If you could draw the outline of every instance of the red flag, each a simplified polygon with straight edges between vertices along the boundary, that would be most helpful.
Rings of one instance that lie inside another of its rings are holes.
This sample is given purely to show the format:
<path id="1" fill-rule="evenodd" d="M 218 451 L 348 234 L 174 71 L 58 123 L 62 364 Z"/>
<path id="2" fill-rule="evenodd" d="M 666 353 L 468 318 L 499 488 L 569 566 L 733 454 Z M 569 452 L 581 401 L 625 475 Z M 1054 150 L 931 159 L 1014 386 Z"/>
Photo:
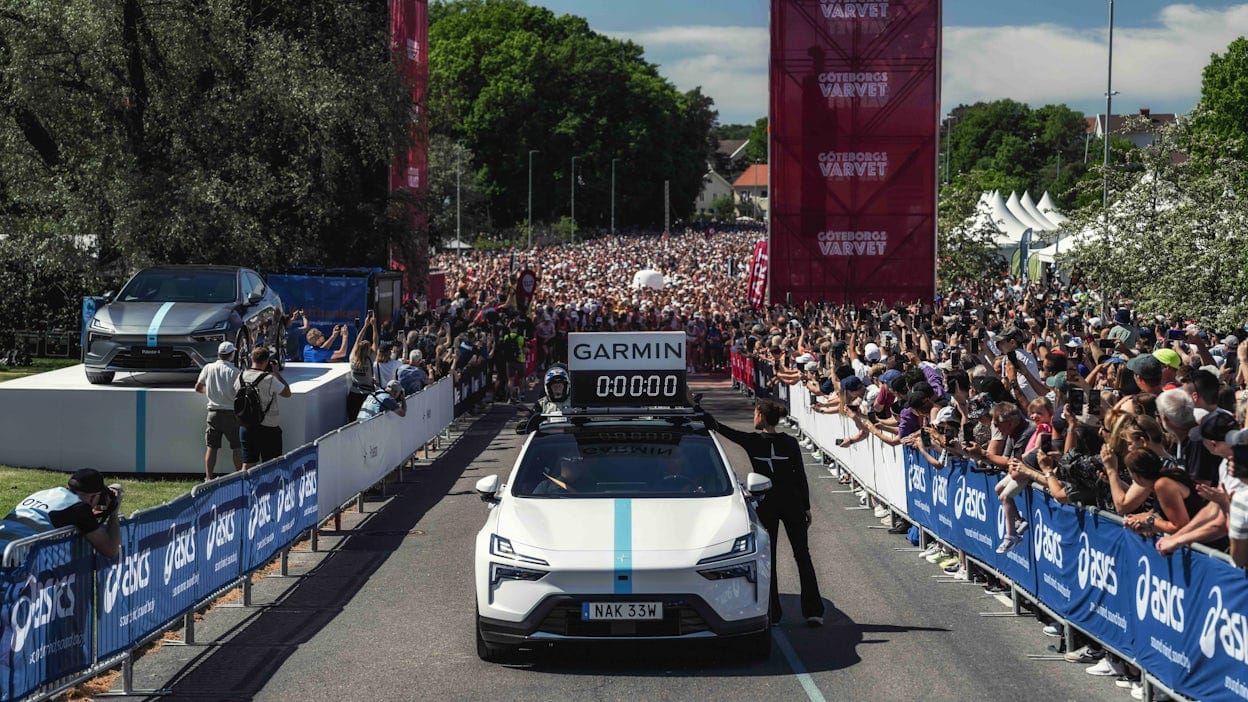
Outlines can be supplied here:
<path id="1" fill-rule="evenodd" d="M 768 265 L 768 244 L 765 240 L 756 243 L 750 264 L 748 282 L 748 300 L 752 307 L 758 308 L 763 305 L 766 298 Z"/>
<path id="2" fill-rule="evenodd" d="M 390 0 L 390 51 L 397 70 L 410 87 L 414 119 L 412 125 L 410 149 L 395 155 L 389 178 L 390 191 L 408 191 L 419 204 L 428 190 L 428 163 L 426 125 L 424 117 L 428 80 L 427 46 L 428 42 L 428 0 Z M 391 249 L 391 268 L 404 272 L 403 291 L 404 300 L 410 300 L 418 286 L 409 272 L 417 267 L 415 260 L 408 260 L 419 246 L 411 246 L 406 252 L 403 248 Z M 414 231 L 422 230 L 426 222 L 425 212 L 420 207 L 412 207 L 408 214 Z"/>

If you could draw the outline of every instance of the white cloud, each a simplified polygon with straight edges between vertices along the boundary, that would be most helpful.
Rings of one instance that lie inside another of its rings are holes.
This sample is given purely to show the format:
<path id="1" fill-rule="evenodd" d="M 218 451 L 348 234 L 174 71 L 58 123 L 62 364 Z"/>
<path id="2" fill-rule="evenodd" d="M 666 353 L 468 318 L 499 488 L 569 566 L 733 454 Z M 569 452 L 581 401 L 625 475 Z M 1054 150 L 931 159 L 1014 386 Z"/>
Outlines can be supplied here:
<path id="1" fill-rule="evenodd" d="M 1093 104 L 1104 99 L 1106 80 L 1106 29 L 1080 30 L 1049 24 L 1030 26 L 979 27 L 949 27 L 945 29 L 944 104 L 948 106 L 1007 97 L 1036 105 L 1053 102 Z M 1173 5 L 1162 10 L 1155 27 L 1116 27 L 1114 41 L 1114 90 L 1122 93 L 1114 99 L 1121 104 L 1148 106 L 1150 102 L 1193 107 L 1200 93 L 1201 74 L 1212 53 L 1223 51 L 1233 39 L 1248 32 L 1248 4 L 1214 11 L 1190 5 Z"/>
<path id="2" fill-rule="evenodd" d="M 944 28 L 944 72 L 943 100 L 945 107 L 1007 97 L 1034 105 L 1058 102 L 1091 109 L 1105 98 L 1106 29 L 1077 29 L 1056 24 L 1024 26 L 973 27 L 951 26 Z M 1235 37 L 1248 34 L 1248 4 L 1219 9 L 1203 9 L 1194 5 L 1175 4 L 1164 8 L 1149 27 L 1115 27 L 1114 84 L 1117 105 L 1167 107 L 1188 110 L 1199 98 L 1201 72 L 1212 53 L 1222 52 Z M 612 32 L 615 37 L 631 39 L 645 47 L 648 59 L 661 65 L 662 72 L 683 91 L 700 85 L 715 100 L 723 122 L 748 122 L 767 113 L 769 35 L 766 27 L 675 26 L 630 32 Z"/>

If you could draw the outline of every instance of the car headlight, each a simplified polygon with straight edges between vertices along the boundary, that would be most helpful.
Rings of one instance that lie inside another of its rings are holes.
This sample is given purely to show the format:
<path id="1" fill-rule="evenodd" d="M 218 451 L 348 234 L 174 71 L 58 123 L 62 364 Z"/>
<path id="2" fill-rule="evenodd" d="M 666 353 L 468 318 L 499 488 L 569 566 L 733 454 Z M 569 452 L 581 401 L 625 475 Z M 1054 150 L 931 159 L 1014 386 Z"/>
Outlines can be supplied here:
<path id="1" fill-rule="evenodd" d="M 757 573 L 755 563 L 752 561 L 747 563 L 730 566 L 698 571 L 701 576 L 709 580 L 726 580 L 738 578 L 743 578 L 752 583 L 757 583 Z"/>
<path id="2" fill-rule="evenodd" d="M 203 343 L 215 342 L 216 343 L 222 342 L 226 340 L 226 335 L 223 333 L 218 333 L 214 334 L 195 334 L 191 336 L 192 340 L 196 342 Z"/>
<path id="3" fill-rule="evenodd" d="M 491 589 L 506 581 L 537 581 L 545 576 L 547 572 L 496 563 L 491 563 L 490 578 Z"/>
<path id="4" fill-rule="evenodd" d="M 213 325 L 195 331 L 196 334 L 218 331 L 224 331 L 228 329 L 229 325 L 228 320 L 223 320 Z"/>
<path id="5" fill-rule="evenodd" d="M 734 541 L 729 551 L 725 553 L 701 559 L 698 563 L 699 565 L 731 559 L 752 554 L 756 551 L 756 540 L 754 532 L 752 531 L 748 534 L 738 538 Z"/>
<path id="6" fill-rule="evenodd" d="M 496 534 L 492 534 L 490 542 L 490 553 L 495 556 L 537 565 L 549 566 L 548 562 L 542 559 L 517 553 L 509 540 Z"/>
<path id="7" fill-rule="evenodd" d="M 106 321 L 98 317 L 92 317 L 90 324 L 90 329 L 93 330 L 109 333 L 115 333 L 114 327 Z"/>

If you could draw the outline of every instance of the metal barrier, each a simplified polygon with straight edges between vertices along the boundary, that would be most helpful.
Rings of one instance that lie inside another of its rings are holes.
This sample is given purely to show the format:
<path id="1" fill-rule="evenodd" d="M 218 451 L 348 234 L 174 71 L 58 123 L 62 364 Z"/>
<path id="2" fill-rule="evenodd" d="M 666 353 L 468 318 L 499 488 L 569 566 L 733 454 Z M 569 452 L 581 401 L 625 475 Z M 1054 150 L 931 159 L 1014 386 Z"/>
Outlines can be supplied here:
<path id="1" fill-rule="evenodd" d="M 935 539 L 964 553 L 968 560 L 1009 584 L 1014 616 L 1022 615 L 1022 602 L 1027 602 L 1062 625 L 1069 648 L 1078 632 L 1144 672 L 1145 686 L 1202 700 L 1248 693 L 1239 681 L 1248 679 L 1248 655 L 1235 643 L 1243 613 L 1248 611 L 1248 577 L 1232 567 L 1228 555 L 1198 545 L 1167 558 L 1157 553 L 1152 542 L 1124 529 L 1120 516 L 1091 507 L 1061 505 L 1036 487 L 1014 498 L 1024 504 L 1030 527 L 1023 542 L 1008 554 L 996 554 L 992 544 L 1005 534 L 1004 513 L 992 487 L 995 480 L 956 461 L 937 471 L 914 451 L 895 449 L 873 437 L 848 450 L 835 440 L 855 433 L 842 418 L 810 412 L 809 392 L 792 392 L 792 416 L 800 432 L 841 473 L 889 508 L 920 528 L 922 546 Z M 904 484 L 904 493 L 898 496 L 895 485 Z"/>
<path id="2" fill-rule="evenodd" d="M 275 460 L 195 486 L 189 493 L 162 505 L 134 513 L 122 521 L 122 556 L 115 561 L 103 560 L 71 526 L 7 543 L 0 575 L 7 596 L 0 604 L 0 619 L 6 622 L 22 602 L 12 599 L 23 591 L 30 600 L 55 587 L 46 597 L 59 609 L 33 623 L 34 603 L 21 610 L 29 631 L 7 652 L 11 665 L 0 667 L 0 699 L 47 699 L 120 664 L 122 671 L 122 694 L 161 695 L 168 691 L 133 689 L 133 663 L 139 650 L 181 622 L 184 645 L 196 645 L 194 615 L 227 592 L 242 587 L 242 607 L 251 606 L 251 579 L 255 572 L 277 558 L 286 576 L 288 550 L 307 533 L 317 549 L 317 530 L 353 501 L 362 512 L 364 493 L 416 460 L 417 455 L 451 436 L 449 428 L 454 421 L 452 379 L 446 378 L 409 398 L 406 418 L 389 413 L 342 427 Z M 322 479 L 328 475 L 338 494 L 324 493 L 328 504 L 320 505 Z M 366 451 L 333 452 L 334 441 L 364 449 L 361 442 L 372 441 Z M 61 591 L 78 590 L 61 601 Z M 32 653 L 26 658 L 23 649 L 29 643 Z"/>

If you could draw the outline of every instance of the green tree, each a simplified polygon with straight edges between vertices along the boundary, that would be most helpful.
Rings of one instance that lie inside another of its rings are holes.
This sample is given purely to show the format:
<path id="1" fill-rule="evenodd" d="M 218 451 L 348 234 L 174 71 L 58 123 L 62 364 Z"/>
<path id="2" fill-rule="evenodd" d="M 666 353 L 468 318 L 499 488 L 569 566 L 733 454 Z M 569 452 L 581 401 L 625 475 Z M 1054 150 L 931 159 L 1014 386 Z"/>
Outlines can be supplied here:
<path id="1" fill-rule="evenodd" d="M 301 2 L 168 4 L 154 0 L 10 2 L 0 17 L 0 232 L 95 236 L 103 265 L 126 269 L 152 262 L 240 263 L 268 268 L 299 264 L 383 264 L 389 243 L 408 244 L 413 236 L 409 220 L 388 193 L 387 175 L 391 154 L 404 147 L 410 118 L 405 88 L 386 54 L 388 17 L 384 4 L 327 0 Z"/>
<path id="2" fill-rule="evenodd" d="M 519 0 L 456 0 L 436 3 L 430 6 L 431 129 L 463 142 L 474 154 L 480 188 L 489 198 L 489 219 L 495 222 L 520 222 L 527 213 L 528 151 L 535 148 L 533 204 L 535 220 L 550 222 L 570 213 L 571 159 L 577 157 L 576 212 L 580 227 L 606 226 L 610 219 L 611 165 L 615 159 L 617 220 L 621 223 L 655 223 L 663 221 L 663 181 L 670 180 L 673 217 L 685 217 L 691 212 L 714 147 L 716 115 L 711 100 L 696 89 L 682 94 L 643 58 L 643 47 L 593 32 L 583 18 L 555 13 Z"/>
<path id="3" fill-rule="evenodd" d="M 735 202 L 732 194 L 723 194 L 713 199 L 711 206 L 711 210 L 715 218 L 722 221 L 729 221 L 733 219 L 735 215 Z"/>
<path id="4" fill-rule="evenodd" d="M 768 118 L 764 117 L 757 120 L 749 135 L 749 143 L 746 149 L 745 158 L 748 163 L 755 164 L 768 164 L 769 150 L 769 141 Z"/>
<path id="5" fill-rule="evenodd" d="M 1248 153 L 1248 38 L 1239 37 L 1230 44 L 1224 54 L 1214 54 L 1203 72 L 1200 108 L 1193 118 L 1193 128 L 1196 132 L 1216 135 L 1222 138 L 1217 143 L 1233 148 L 1240 155 Z"/>

